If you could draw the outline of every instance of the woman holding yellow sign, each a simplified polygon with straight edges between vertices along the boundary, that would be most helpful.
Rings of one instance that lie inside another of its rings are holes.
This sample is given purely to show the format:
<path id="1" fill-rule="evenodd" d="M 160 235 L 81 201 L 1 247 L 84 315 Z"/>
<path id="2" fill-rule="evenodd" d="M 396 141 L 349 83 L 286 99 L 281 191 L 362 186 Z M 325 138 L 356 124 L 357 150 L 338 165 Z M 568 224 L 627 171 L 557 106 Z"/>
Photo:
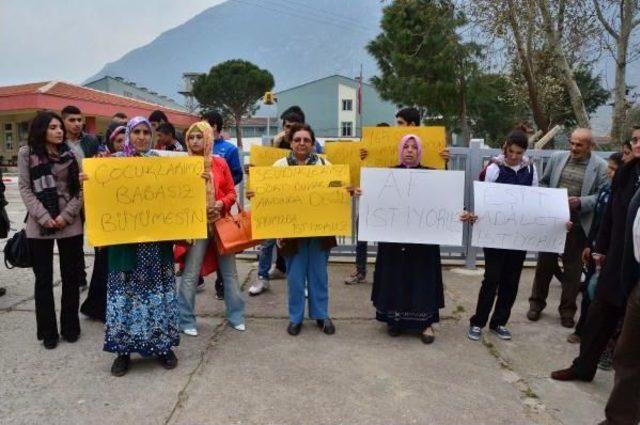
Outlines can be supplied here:
<path id="1" fill-rule="evenodd" d="M 171 347 L 179 345 L 179 330 L 173 256 L 173 244 L 169 242 L 153 242 L 109 246 L 108 252 L 109 270 L 107 284 L 107 306 L 104 350 L 118 354 L 110 371 L 115 376 L 123 376 L 128 371 L 131 353 L 137 352 L 143 356 L 157 356 L 163 367 L 170 369 L 176 367 L 178 361 Z M 155 156 L 150 150 L 152 142 L 152 126 L 144 117 L 135 117 L 129 121 L 126 128 L 124 150 L 113 155 L 126 157 L 141 156 Z"/>
<path id="2" fill-rule="evenodd" d="M 335 237 L 314 237 L 310 238 L 282 239 L 277 242 L 285 259 L 287 271 L 288 299 L 290 322 L 286 331 L 292 336 L 299 335 L 304 317 L 305 303 L 305 282 L 308 286 L 309 317 L 315 320 L 324 333 L 330 335 L 335 333 L 335 328 L 328 314 L 328 274 L 327 269 L 330 250 L 337 245 Z M 288 156 L 277 161 L 274 166 L 278 167 L 299 166 L 325 166 L 331 164 L 314 152 L 315 139 L 314 132 L 308 124 L 295 124 L 291 130 L 291 152 Z"/>
<path id="3" fill-rule="evenodd" d="M 235 254 L 219 255 L 213 235 L 209 238 L 197 240 L 187 243 L 177 244 L 175 252 L 177 261 L 184 265 L 184 269 L 178 289 L 178 302 L 181 330 L 186 334 L 192 336 L 198 335 L 194 310 L 196 291 L 196 286 L 199 276 L 204 276 L 218 269 L 224 286 L 224 298 L 227 311 L 227 319 L 230 326 L 239 331 L 245 331 L 244 308 L 245 304 L 240 291 L 235 258 Z M 205 120 L 192 125 L 185 134 L 185 139 L 189 155 L 203 156 L 207 152 L 206 162 L 211 165 L 209 172 L 205 171 L 203 176 L 207 181 L 207 210 L 209 222 L 214 221 L 229 213 L 236 201 L 236 193 L 231 172 L 226 162 L 222 157 L 209 155 L 213 142 L 213 129 Z"/>

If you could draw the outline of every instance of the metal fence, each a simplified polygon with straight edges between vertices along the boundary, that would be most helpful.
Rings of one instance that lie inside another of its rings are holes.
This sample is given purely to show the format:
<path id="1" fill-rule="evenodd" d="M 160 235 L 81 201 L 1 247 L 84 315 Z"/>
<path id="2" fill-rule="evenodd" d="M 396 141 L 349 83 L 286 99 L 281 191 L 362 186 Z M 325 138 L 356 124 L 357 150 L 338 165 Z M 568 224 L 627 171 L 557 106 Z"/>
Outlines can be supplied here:
<path id="1" fill-rule="evenodd" d="M 448 166 L 449 170 L 465 170 L 464 206 L 473 212 L 473 183 L 478 177 L 483 168 L 491 158 L 501 154 L 501 149 L 483 148 L 480 141 L 472 141 L 469 147 L 449 147 L 451 156 Z M 441 254 L 443 259 L 458 260 L 464 263 L 467 268 L 475 269 L 478 259 L 483 258 L 483 251 L 471 245 L 472 226 L 465 224 L 463 232 L 463 246 L 441 246 Z M 332 250 L 332 256 L 355 256 L 356 235 L 357 201 L 355 199 L 352 211 L 353 231 L 351 236 L 338 238 L 338 246 Z M 526 154 L 534 161 L 534 163 L 541 178 L 549 158 L 558 150 L 543 150 L 529 149 Z M 377 250 L 376 243 L 368 243 L 368 256 L 375 256 Z M 244 182 L 239 189 L 239 196 L 244 207 Z M 606 158 L 613 152 L 593 151 L 600 157 Z M 248 152 L 243 152 L 243 162 L 248 163 Z M 248 253 L 257 253 L 257 251 L 248 251 Z"/>

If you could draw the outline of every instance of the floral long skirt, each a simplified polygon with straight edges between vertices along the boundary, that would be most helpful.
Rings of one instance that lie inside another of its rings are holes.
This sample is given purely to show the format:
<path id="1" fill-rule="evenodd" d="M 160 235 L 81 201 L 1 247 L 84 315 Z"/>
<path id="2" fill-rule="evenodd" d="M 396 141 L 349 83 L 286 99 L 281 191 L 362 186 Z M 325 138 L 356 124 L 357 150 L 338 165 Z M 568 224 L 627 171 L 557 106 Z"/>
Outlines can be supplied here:
<path id="1" fill-rule="evenodd" d="M 154 243 L 143 243 L 137 245 L 135 267 L 131 272 L 112 271 L 108 273 L 106 324 L 104 350 L 120 354 L 138 353 L 144 356 L 164 355 L 174 346 L 179 345 L 179 326 L 173 262 L 161 262 L 160 244 Z"/>

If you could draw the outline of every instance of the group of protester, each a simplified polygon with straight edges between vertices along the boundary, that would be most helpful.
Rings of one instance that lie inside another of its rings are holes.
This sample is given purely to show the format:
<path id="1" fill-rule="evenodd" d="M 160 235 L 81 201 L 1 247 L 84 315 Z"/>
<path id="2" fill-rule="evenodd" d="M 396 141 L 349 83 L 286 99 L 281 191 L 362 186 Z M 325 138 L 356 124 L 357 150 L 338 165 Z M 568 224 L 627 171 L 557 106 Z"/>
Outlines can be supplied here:
<path id="1" fill-rule="evenodd" d="M 83 182 L 89 178 L 82 171 L 82 158 L 100 157 L 151 157 L 159 155 L 158 150 L 182 150 L 181 145 L 162 111 L 155 111 L 150 118 L 135 117 L 124 123 L 122 114 L 116 114 L 105 135 L 105 144 L 83 132 L 83 116 L 75 105 L 63 108 L 61 115 L 48 111 L 39 112 L 30 125 L 28 144 L 20 149 L 18 160 L 20 193 L 28 211 L 25 228 L 35 277 L 35 293 L 37 337 L 47 349 L 56 348 L 60 337 L 71 343 L 77 341 L 81 332 L 78 313 L 81 287 L 84 279 L 83 222 Z M 174 250 L 174 244 L 169 242 L 128 244 L 97 248 L 89 293 L 80 310 L 88 317 L 105 322 L 105 338 L 104 349 L 117 354 L 111 372 L 118 377 L 124 375 L 129 367 L 131 353 L 139 353 L 144 356 L 157 356 L 164 367 L 173 369 L 178 363 L 172 347 L 178 345 L 180 331 L 197 336 L 194 312 L 195 285 L 199 276 L 218 270 L 225 288 L 229 325 L 240 331 L 244 330 L 244 302 L 240 293 L 234 255 L 218 255 L 212 237 L 202 240 L 182 243 Z M 221 139 L 222 117 L 216 113 L 211 113 L 203 120 L 192 125 L 184 135 L 187 155 L 202 156 L 207 172 L 202 175 L 208 191 L 207 217 L 212 222 L 228 212 L 236 199 L 235 184 L 243 178 L 235 145 Z M 53 293 L 53 242 L 58 246 L 62 286 L 60 325 L 58 330 Z M 234 178 L 227 162 L 222 156 L 215 155 L 217 145 L 228 156 L 235 154 L 237 160 L 231 163 L 239 177 Z M 167 130 L 171 139 L 153 138 L 154 127 Z M 176 289 L 175 262 L 182 264 L 183 276 Z"/>
<path id="2" fill-rule="evenodd" d="M 492 159 L 480 178 L 487 182 L 568 189 L 570 214 L 561 271 L 557 254 L 539 253 L 527 317 L 536 322 L 545 308 L 551 277 L 557 274 L 563 286 L 559 310 L 562 327 L 577 328 L 568 340 L 580 343 L 580 354 L 570 368 L 554 372 L 552 379 L 592 381 L 602 354 L 618 332 L 614 364 L 617 380 L 607 408 L 608 423 L 636 423 L 640 418 L 639 401 L 640 369 L 638 337 L 640 322 L 640 288 L 637 283 L 640 258 L 640 129 L 635 130 L 625 152 L 611 156 L 608 163 L 594 154 L 591 130 L 577 129 L 571 134 L 570 151 L 554 153 L 540 178 L 532 160 L 525 155 L 529 142 L 527 134 L 518 127 L 507 135 L 501 155 Z M 203 184 L 207 187 L 207 217 L 210 224 L 229 212 L 236 201 L 235 186 L 243 180 L 243 170 L 237 147 L 221 137 L 222 117 L 213 111 L 186 130 L 183 142 L 161 110 L 148 117 L 127 118 L 117 113 L 106 131 L 104 144 L 83 132 L 82 113 L 77 107 L 67 106 L 60 115 L 49 111 L 39 112 L 31 124 L 28 145 L 19 149 L 19 190 L 29 213 L 25 227 L 32 255 L 35 284 L 37 336 L 49 350 L 56 347 L 60 336 L 71 344 L 80 337 L 79 292 L 84 283 L 82 185 L 89 177 L 82 172 L 82 157 L 154 157 L 161 150 L 185 151 L 189 155 L 204 158 Z M 111 373 L 121 377 L 129 369 L 131 353 L 157 357 L 165 368 L 174 368 L 178 362 L 172 347 L 178 346 L 180 332 L 196 337 L 198 333 L 194 310 L 196 290 L 204 275 L 218 271 L 217 294 L 226 301 L 228 325 L 239 331 L 245 330 L 244 301 L 240 291 L 234 254 L 221 255 L 217 250 L 213 233 L 197 241 L 138 243 L 97 248 L 90 290 L 81 310 L 85 315 L 105 322 L 105 350 L 116 354 Z M 379 243 L 371 297 L 378 321 L 386 323 L 390 336 L 416 331 L 425 345 L 435 342 L 433 324 L 439 322 L 439 310 L 445 306 L 439 245 Z M 302 330 L 307 297 L 308 314 L 328 336 L 336 330 L 329 313 L 328 258 L 337 240 L 330 236 L 265 241 L 261 247 L 257 280 L 247 292 L 255 297 L 269 288 L 274 246 L 278 251 L 276 266 L 287 279 L 289 317 L 288 334 L 295 336 Z M 467 334 L 470 340 L 480 340 L 485 325 L 502 340 L 513 338 L 506 326 L 516 297 L 526 251 L 485 248 L 485 274 Z M 283 130 L 273 144 L 290 152 L 273 166 L 330 166 L 300 108 L 292 107 L 282 115 Z M 410 131 L 398 144 L 398 169 L 422 169 L 422 140 Z M 62 287 L 60 331 L 56 322 L 53 293 L 53 241 L 59 250 Z M 358 241 L 355 270 L 344 283 L 352 284 L 366 281 L 366 242 Z M 420 112 L 407 107 L 396 114 L 397 126 L 420 126 Z M 463 211 L 459 219 L 472 225 L 478 218 L 470 211 Z M 582 287 L 581 319 L 575 325 L 576 301 Z M 344 187 L 355 197 L 361 194 L 360 188 Z M 446 162 L 450 155 L 446 148 L 439 154 Z M 587 270 L 585 282 L 581 284 L 583 265 Z M 176 279 L 175 264 L 179 263 L 179 275 Z"/>

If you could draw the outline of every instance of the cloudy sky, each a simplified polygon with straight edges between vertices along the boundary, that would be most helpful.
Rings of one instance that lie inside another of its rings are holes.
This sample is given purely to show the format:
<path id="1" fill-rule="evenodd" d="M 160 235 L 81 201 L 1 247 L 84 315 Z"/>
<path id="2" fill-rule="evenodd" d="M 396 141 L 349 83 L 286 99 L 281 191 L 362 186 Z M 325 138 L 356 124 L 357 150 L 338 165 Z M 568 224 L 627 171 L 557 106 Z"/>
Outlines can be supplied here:
<path id="1" fill-rule="evenodd" d="M 38 0 L 0 0 L 0 86 L 34 81 L 57 80 L 79 83 L 99 70 L 104 64 L 115 60 L 134 48 L 147 44 L 163 32 L 183 23 L 195 15 L 211 6 L 221 3 L 224 0 L 113 0 L 107 1 L 67 0 L 63 2 Z"/>

